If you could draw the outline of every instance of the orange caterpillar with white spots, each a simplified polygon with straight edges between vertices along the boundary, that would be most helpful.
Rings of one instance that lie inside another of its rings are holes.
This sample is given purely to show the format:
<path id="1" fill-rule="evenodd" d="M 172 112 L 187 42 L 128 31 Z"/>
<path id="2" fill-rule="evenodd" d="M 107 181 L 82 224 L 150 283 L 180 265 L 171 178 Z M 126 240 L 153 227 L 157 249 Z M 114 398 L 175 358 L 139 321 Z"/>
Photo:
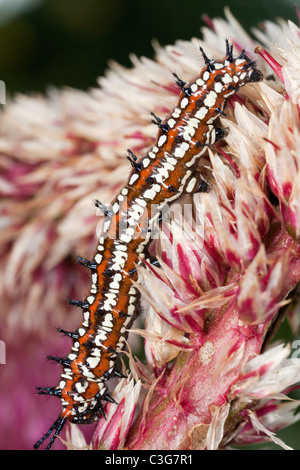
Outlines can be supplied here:
<path id="1" fill-rule="evenodd" d="M 152 115 L 159 129 L 156 141 L 147 154 L 137 159 L 129 150 L 129 157 L 133 168 L 126 183 L 107 209 L 97 201 L 96 205 L 102 209 L 106 216 L 96 252 L 91 262 L 80 258 L 80 262 L 91 269 L 92 284 L 88 295 L 83 302 L 69 301 L 83 308 L 83 321 L 74 333 L 59 330 L 72 338 L 73 345 L 68 355 L 63 358 L 49 357 L 62 364 L 63 370 L 57 387 L 37 387 L 38 393 L 57 396 L 61 400 L 62 410 L 55 422 L 34 447 L 38 448 L 44 440 L 51 436 L 47 449 L 49 449 L 67 421 L 80 424 L 92 423 L 104 415 L 102 400 L 113 401 L 107 390 L 106 380 L 115 375 L 123 377 L 115 362 L 125 344 L 126 333 L 135 318 L 139 295 L 132 282 L 137 280 L 136 264 L 141 263 L 150 238 L 150 228 L 154 217 L 153 204 L 158 212 L 168 203 L 178 198 L 183 194 L 208 189 L 196 171 L 199 159 L 208 146 L 226 135 L 226 130 L 215 126 L 214 122 L 223 112 L 227 99 L 246 83 L 261 81 L 262 75 L 253 62 L 242 52 L 237 58 L 233 58 L 231 45 L 226 40 L 226 57 L 220 61 L 209 60 L 200 47 L 206 65 L 197 77 L 186 84 L 174 74 L 181 91 L 177 106 L 164 120 Z"/>

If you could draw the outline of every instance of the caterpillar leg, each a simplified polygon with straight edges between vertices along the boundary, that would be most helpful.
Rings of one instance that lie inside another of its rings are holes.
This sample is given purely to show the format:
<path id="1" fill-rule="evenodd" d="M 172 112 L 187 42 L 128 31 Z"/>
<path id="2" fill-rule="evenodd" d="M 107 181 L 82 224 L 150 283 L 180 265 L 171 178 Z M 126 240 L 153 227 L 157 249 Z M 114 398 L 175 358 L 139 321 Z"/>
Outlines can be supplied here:
<path id="1" fill-rule="evenodd" d="M 191 175 L 188 179 L 185 185 L 184 191 L 189 194 L 194 193 L 205 192 L 209 192 L 210 188 L 209 184 L 204 180 L 199 172 L 195 171 Z"/>
<path id="2" fill-rule="evenodd" d="M 34 445 L 34 449 L 38 449 L 44 441 L 45 440 L 50 436 L 53 431 L 55 431 L 49 442 L 49 443 L 46 448 L 46 450 L 49 450 L 52 446 L 55 440 L 59 434 L 62 430 L 67 420 L 67 418 L 60 415 L 57 419 L 49 429 L 42 437 L 42 438 L 37 441 Z"/>

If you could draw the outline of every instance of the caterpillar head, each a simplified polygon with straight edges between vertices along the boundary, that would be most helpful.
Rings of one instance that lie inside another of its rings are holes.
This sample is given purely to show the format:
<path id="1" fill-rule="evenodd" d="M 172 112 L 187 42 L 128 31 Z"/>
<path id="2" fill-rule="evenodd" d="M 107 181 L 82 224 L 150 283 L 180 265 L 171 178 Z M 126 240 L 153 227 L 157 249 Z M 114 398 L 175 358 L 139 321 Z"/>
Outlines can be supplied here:
<path id="1" fill-rule="evenodd" d="M 200 50 L 203 56 L 207 68 L 203 70 L 202 79 L 206 82 L 220 82 L 220 85 L 216 85 L 216 91 L 219 90 L 226 93 L 228 91 L 228 96 L 236 91 L 239 87 L 251 82 L 258 82 L 263 79 L 263 75 L 260 70 L 257 70 L 256 63 L 247 56 L 243 50 L 237 58 L 233 58 L 233 46 L 229 44 L 228 40 L 226 40 L 226 57 L 221 61 L 215 61 L 208 58 L 202 48 L 200 46 Z"/>

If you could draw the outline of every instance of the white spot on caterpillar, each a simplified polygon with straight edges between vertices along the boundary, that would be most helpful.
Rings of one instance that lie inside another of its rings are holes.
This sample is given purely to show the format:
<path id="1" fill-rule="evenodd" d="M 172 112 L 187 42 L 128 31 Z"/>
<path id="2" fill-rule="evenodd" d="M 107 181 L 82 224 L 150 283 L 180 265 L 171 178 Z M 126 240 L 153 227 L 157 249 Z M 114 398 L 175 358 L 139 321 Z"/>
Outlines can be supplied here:
<path id="1" fill-rule="evenodd" d="M 119 205 L 116 201 L 113 205 L 113 212 L 116 214 L 118 212 L 119 208 Z"/>
<path id="2" fill-rule="evenodd" d="M 209 80 L 210 76 L 210 75 L 208 71 L 206 71 L 204 72 L 202 77 L 204 81 L 205 81 Z"/>
<path id="3" fill-rule="evenodd" d="M 223 64 L 221 63 L 214 63 L 214 66 L 216 70 L 220 70 L 219 69 L 223 68 Z"/>
<path id="4" fill-rule="evenodd" d="M 167 156 L 166 159 L 166 161 L 172 165 L 176 166 L 177 162 L 177 160 L 175 158 Z"/>
<path id="5" fill-rule="evenodd" d="M 89 318 L 89 311 L 87 310 L 83 312 L 84 320 L 88 322 Z"/>
<path id="6" fill-rule="evenodd" d="M 127 246 L 122 244 L 116 244 L 115 246 L 117 250 L 124 251 L 124 252 L 127 251 Z"/>
<path id="7" fill-rule="evenodd" d="M 159 168 L 158 173 L 154 176 L 156 180 L 158 183 L 162 183 L 163 181 L 169 177 L 169 173 L 167 169 L 165 168 Z"/>
<path id="8" fill-rule="evenodd" d="M 176 121 L 174 119 L 170 118 L 167 123 L 168 123 L 169 127 L 172 128 L 176 125 Z"/>
<path id="9" fill-rule="evenodd" d="M 221 93 L 221 92 L 223 88 L 223 86 L 221 82 L 216 82 L 214 85 L 215 92 L 217 93 Z"/>
<path id="10" fill-rule="evenodd" d="M 121 240 L 125 242 L 125 243 L 129 243 L 131 241 L 131 237 L 125 233 L 126 234 L 121 234 L 120 239 Z"/>
<path id="11" fill-rule="evenodd" d="M 186 188 L 186 192 L 189 193 L 193 191 L 197 180 L 196 178 L 191 178 L 191 179 L 187 185 Z"/>
<path id="12" fill-rule="evenodd" d="M 160 147 L 166 142 L 167 138 L 167 137 L 166 135 L 162 135 L 162 137 L 161 135 L 158 141 L 158 146 Z"/>
<path id="13" fill-rule="evenodd" d="M 144 196 L 146 199 L 153 200 L 155 198 L 156 194 L 156 193 L 153 189 L 149 189 L 145 191 Z"/>
<path id="14" fill-rule="evenodd" d="M 96 254 L 94 259 L 97 264 L 100 264 L 102 260 L 102 255 L 98 253 Z"/>
<path id="15" fill-rule="evenodd" d="M 182 109 L 183 109 L 187 106 L 189 101 L 188 100 L 185 96 L 181 101 L 180 105 Z"/>
<path id="16" fill-rule="evenodd" d="M 150 163 L 150 159 L 148 158 L 144 158 L 142 162 L 143 163 L 143 167 L 146 168 L 148 167 Z"/>
<path id="17" fill-rule="evenodd" d="M 113 327 L 114 326 L 112 321 L 108 320 L 106 320 L 107 315 L 105 315 L 105 318 L 103 323 L 102 324 L 102 328 L 106 327 L 110 329 L 110 331 Z"/>
<path id="18" fill-rule="evenodd" d="M 78 412 L 81 413 L 85 412 L 85 410 L 86 410 L 88 406 L 88 402 L 84 402 L 83 404 L 78 406 Z M 74 414 L 76 413 L 71 413 Z"/>
<path id="19" fill-rule="evenodd" d="M 114 281 L 117 282 L 118 282 L 122 280 L 122 274 L 120 273 L 116 273 L 114 276 Z"/>
<path id="20" fill-rule="evenodd" d="M 115 294 L 108 292 L 107 292 L 104 294 L 107 298 L 108 299 L 112 301 L 114 301 L 114 300 L 116 296 Z"/>
<path id="21" fill-rule="evenodd" d="M 132 185 L 139 177 L 140 176 L 136 173 L 134 173 L 131 177 L 129 181 L 129 184 Z"/>
<path id="22" fill-rule="evenodd" d="M 132 217 L 135 218 L 136 218 L 135 216 L 137 216 L 137 217 L 137 221 L 140 217 L 140 215 L 142 215 L 144 211 L 143 207 L 142 209 L 138 204 L 134 204 L 131 206 L 131 210 L 133 211 Z"/>
<path id="23" fill-rule="evenodd" d="M 192 136 L 195 134 L 195 130 L 194 128 L 190 126 L 186 126 L 184 130 L 184 132 L 183 136 L 186 141 L 190 141 Z"/>
<path id="24" fill-rule="evenodd" d="M 180 116 L 181 112 L 182 111 L 178 108 L 175 108 L 175 109 L 172 114 L 172 115 L 174 118 L 178 118 Z"/>
<path id="25" fill-rule="evenodd" d="M 91 357 L 91 356 L 87 358 L 86 361 L 93 370 L 99 363 L 100 359 L 99 357 Z"/>
<path id="26" fill-rule="evenodd" d="M 130 304 L 132 305 L 129 305 L 128 310 L 128 314 L 131 315 L 134 313 L 135 309 L 135 305 L 134 304 Z"/>
<path id="27" fill-rule="evenodd" d="M 88 378 L 90 378 L 94 379 L 95 377 L 95 375 L 88 369 L 86 365 L 81 365 L 83 375 Z"/>
<path id="28" fill-rule="evenodd" d="M 235 93 L 235 90 L 232 91 L 228 93 L 223 95 L 224 97 L 225 98 L 226 98 L 230 96 Z"/>
<path id="29" fill-rule="evenodd" d="M 136 222 L 133 217 L 129 217 L 127 220 L 128 225 L 131 226 L 135 226 L 136 224 Z"/>
<path id="30" fill-rule="evenodd" d="M 140 206 L 145 207 L 146 207 L 147 203 L 144 199 L 138 198 L 135 199 L 136 203 L 138 203 Z"/>
<path id="31" fill-rule="evenodd" d="M 109 327 L 104 325 L 103 324 L 102 329 L 108 332 L 109 334 L 111 331 L 111 327 Z"/>
<path id="32" fill-rule="evenodd" d="M 92 294 L 96 294 L 97 293 L 97 289 L 95 285 L 96 284 L 92 284 L 91 288 L 90 289 L 90 293 Z"/>
<path id="33" fill-rule="evenodd" d="M 87 301 L 90 305 L 94 302 L 95 298 L 94 296 L 88 296 L 87 299 Z"/>
<path id="34" fill-rule="evenodd" d="M 212 90 L 212 91 L 209 92 L 204 101 L 204 104 L 209 108 L 214 106 L 217 98 L 217 96 L 216 92 Z"/>
<path id="35" fill-rule="evenodd" d="M 191 119 L 187 122 L 187 126 L 188 125 L 195 128 L 196 129 L 198 128 L 199 124 L 199 119 L 198 119 L 194 117 L 193 118 L 189 118 Z"/>
<path id="36" fill-rule="evenodd" d="M 182 158 L 184 157 L 186 152 L 189 148 L 189 144 L 186 142 L 182 142 L 180 146 L 175 149 L 175 154 L 174 152 L 175 157 Z"/>
<path id="37" fill-rule="evenodd" d="M 208 109 L 204 106 L 200 108 L 195 115 L 195 117 L 201 120 L 204 119 L 204 118 L 208 112 Z"/>
<path id="38" fill-rule="evenodd" d="M 110 220 L 106 220 L 103 225 L 103 232 L 106 232 L 108 229 L 110 225 Z"/>
<path id="39" fill-rule="evenodd" d="M 231 77 L 227 72 L 222 79 L 222 82 L 225 84 L 232 82 L 232 78 Z"/>
<path id="40" fill-rule="evenodd" d="M 135 229 L 131 227 L 129 227 L 128 229 L 127 227 L 126 234 L 132 237 L 134 235 L 135 231 Z"/>
<path id="41" fill-rule="evenodd" d="M 199 78 L 196 80 L 196 84 L 200 86 L 203 86 L 204 85 L 204 81 L 200 78 Z"/>
<path id="42" fill-rule="evenodd" d="M 114 281 L 109 284 L 109 285 L 111 289 L 113 289 L 118 290 L 120 286 L 121 285 L 117 282 Z"/>
<path id="43" fill-rule="evenodd" d="M 80 393 L 84 393 L 88 386 L 88 382 L 86 381 L 84 381 L 83 384 L 81 382 L 77 382 L 75 385 L 75 387 L 79 394 Z"/>
<path id="44" fill-rule="evenodd" d="M 62 375 L 61 373 L 61 377 L 66 379 L 69 380 L 73 380 L 72 374 L 67 374 L 63 373 Z"/>
<path id="45" fill-rule="evenodd" d="M 101 355 L 100 349 L 96 348 L 95 348 L 91 351 L 91 355 L 95 356 L 100 357 Z"/>
<path id="46" fill-rule="evenodd" d="M 100 347 L 102 346 L 102 345 L 101 341 L 105 341 L 107 338 L 107 333 L 102 330 L 98 330 L 97 334 L 95 338 L 95 344 Z"/>

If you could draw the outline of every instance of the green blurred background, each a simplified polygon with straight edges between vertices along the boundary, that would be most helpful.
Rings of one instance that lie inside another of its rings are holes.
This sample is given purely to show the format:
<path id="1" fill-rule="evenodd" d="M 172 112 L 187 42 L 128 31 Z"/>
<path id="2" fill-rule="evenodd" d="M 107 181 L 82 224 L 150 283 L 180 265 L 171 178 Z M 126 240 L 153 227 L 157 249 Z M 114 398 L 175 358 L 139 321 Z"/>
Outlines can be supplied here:
<path id="1" fill-rule="evenodd" d="M 224 15 L 224 6 L 228 5 L 233 13 L 246 28 L 256 25 L 265 19 L 275 19 L 279 16 L 297 21 L 293 6 L 294 0 L 232 0 L 228 1 L 214 0 L 210 1 L 198 0 L 150 0 L 13 0 L 0 0 L 0 79 L 4 80 L 9 94 L 16 92 L 45 91 L 49 85 L 68 86 L 85 89 L 95 85 L 97 77 L 103 74 L 107 66 L 107 61 L 112 58 L 124 65 L 131 65 L 127 55 L 132 52 L 138 55 L 153 56 L 151 41 L 155 37 L 162 45 L 172 43 L 177 39 L 189 39 L 194 36 L 199 36 L 199 28 L 204 24 L 200 17 L 204 12 L 212 17 Z"/>
<path id="2" fill-rule="evenodd" d="M 161 45 L 172 43 L 177 39 L 189 39 L 200 34 L 199 30 L 204 24 L 200 16 L 205 13 L 212 17 L 224 17 L 224 6 L 229 6 L 231 11 L 246 29 L 257 25 L 266 19 L 274 20 L 278 17 L 298 22 L 293 8 L 294 0 L 230 0 L 226 2 L 219 0 L 208 1 L 200 0 L 166 0 L 160 1 L 120 0 L 0 0 L 0 79 L 6 83 L 7 97 L 17 92 L 28 93 L 38 91 L 45 92 L 49 86 L 61 87 L 65 86 L 86 89 L 96 86 L 96 78 L 104 73 L 109 59 L 113 59 L 125 66 L 130 66 L 129 53 L 153 57 L 151 39 L 156 38 Z M 300 450 L 300 423 L 277 434 L 295 449 Z M 288 327 L 279 334 L 289 336 Z"/>

